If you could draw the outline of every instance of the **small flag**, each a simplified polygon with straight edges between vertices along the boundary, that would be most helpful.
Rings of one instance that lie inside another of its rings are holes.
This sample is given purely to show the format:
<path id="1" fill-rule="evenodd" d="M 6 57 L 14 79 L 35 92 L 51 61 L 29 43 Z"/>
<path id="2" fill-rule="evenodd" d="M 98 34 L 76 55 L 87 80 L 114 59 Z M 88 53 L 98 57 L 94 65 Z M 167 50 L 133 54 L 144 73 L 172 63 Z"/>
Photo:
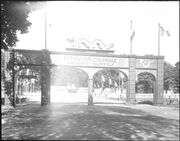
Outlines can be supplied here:
<path id="1" fill-rule="evenodd" d="M 109 78 L 109 84 L 113 83 L 112 82 L 111 78 Z"/>
<path id="2" fill-rule="evenodd" d="M 115 83 L 115 87 L 118 87 L 118 85 L 116 81 Z"/>
<path id="3" fill-rule="evenodd" d="M 167 30 L 165 30 L 160 24 L 160 30 L 161 36 L 164 36 L 164 32 L 165 33 L 168 35 L 166 36 L 170 36 L 170 32 Z"/>
<path id="4" fill-rule="evenodd" d="M 133 31 L 131 37 L 131 41 L 132 41 L 135 35 L 135 31 Z"/>
<path id="5" fill-rule="evenodd" d="M 124 82 L 122 78 L 122 83 L 121 83 L 123 86 Z"/>
<path id="6" fill-rule="evenodd" d="M 167 36 L 170 36 L 170 33 L 167 29 L 166 33 L 167 31 Z"/>
<path id="7" fill-rule="evenodd" d="M 26 74 L 27 75 L 29 75 L 29 69 L 27 69 Z"/>
<path id="8" fill-rule="evenodd" d="M 102 81 L 105 82 L 105 79 L 103 75 L 102 76 Z"/>

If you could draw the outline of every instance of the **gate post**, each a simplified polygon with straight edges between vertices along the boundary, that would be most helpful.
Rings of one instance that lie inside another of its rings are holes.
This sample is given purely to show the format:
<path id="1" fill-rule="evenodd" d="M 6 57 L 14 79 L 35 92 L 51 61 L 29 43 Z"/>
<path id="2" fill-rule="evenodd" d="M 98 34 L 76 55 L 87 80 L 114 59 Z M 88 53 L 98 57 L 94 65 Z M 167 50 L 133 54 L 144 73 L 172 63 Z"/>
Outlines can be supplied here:
<path id="1" fill-rule="evenodd" d="M 42 50 L 42 59 L 41 74 L 41 104 L 42 106 L 47 105 L 50 103 L 50 52 L 47 50 Z"/>
<path id="2" fill-rule="evenodd" d="M 163 57 L 159 56 L 161 57 L 158 57 L 157 62 L 157 74 L 156 89 L 157 89 L 154 97 L 154 104 L 162 104 L 164 103 L 163 88 L 164 74 L 164 62 Z"/>
<path id="3" fill-rule="evenodd" d="M 14 108 L 15 106 L 16 108 L 16 100 L 15 87 L 15 71 L 14 66 L 15 68 L 15 61 L 14 63 L 15 59 L 15 51 L 14 50 L 12 51 L 13 55 L 12 58 L 13 56 L 12 60 L 13 59 L 12 67 L 13 66 L 12 70 L 13 68 L 12 73 L 12 77 L 13 91 L 13 103 L 12 103 Z"/>
<path id="4" fill-rule="evenodd" d="M 135 88 L 136 74 L 135 68 L 136 66 L 136 60 L 135 56 L 130 56 L 129 61 L 129 75 L 127 91 L 126 100 L 127 103 L 134 104 L 135 102 Z"/>

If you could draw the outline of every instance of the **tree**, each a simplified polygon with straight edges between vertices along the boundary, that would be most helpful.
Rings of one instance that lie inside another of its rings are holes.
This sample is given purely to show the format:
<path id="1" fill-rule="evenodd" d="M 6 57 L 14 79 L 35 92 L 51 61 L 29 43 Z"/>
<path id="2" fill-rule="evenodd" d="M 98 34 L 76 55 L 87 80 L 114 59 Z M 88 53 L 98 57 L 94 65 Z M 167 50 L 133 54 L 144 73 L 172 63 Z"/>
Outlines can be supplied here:
<path id="1" fill-rule="evenodd" d="M 27 20 L 28 16 L 28 15 L 31 11 L 31 10 L 28 3 L 26 2 L 8 1 L 5 1 L 1 2 L 1 49 L 7 49 L 11 47 L 14 47 L 17 41 L 18 41 L 16 33 L 18 31 L 20 31 L 20 33 L 27 33 L 28 31 L 28 27 L 32 24 Z"/>
<path id="2" fill-rule="evenodd" d="M 155 80 L 155 78 L 152 74 L 144 72 L 145 73 L 140 73 L 138 76 L 138 81 L 136 83 L 136 92 L 137 92 L 140 93 L 138 92 L 152 93 L 153 91 L 153 83 Z"/>
<path id="3" fill-rule="evenodd" d="M 28 26 L 29 28 L 31 24 L 28 20 L 28 17 L 29 13 L 40 8 L 43 8 L 45 5 L 45 3 L 40 2 L 36 2 L 18 1 L 1 1 L 1 49 L 8 49 L 14 47 L 15 47 L 16 43 L 18 40 L 17 35 L 17 31 L 18 31 L 22 34 L 27 33 L 28 31 Z"/>
<path id="4" fill-rule="evenodd" d="M 171 87 L 172 88 L 174 89 L 175 87 L 175 72 L 176 74 L 175 70 L 174 66 L 173 66 L 167 62 L 164 62 L 164 89 L 167 93 L 167 89 L 168 91 Z"/>
<path id="5" fill-rule="evenodd" d="M 174 67 L 175 71 L 175 92 L 179 92 L 179 63 L 178 61 L 175 65 L 175 69 Z"/>

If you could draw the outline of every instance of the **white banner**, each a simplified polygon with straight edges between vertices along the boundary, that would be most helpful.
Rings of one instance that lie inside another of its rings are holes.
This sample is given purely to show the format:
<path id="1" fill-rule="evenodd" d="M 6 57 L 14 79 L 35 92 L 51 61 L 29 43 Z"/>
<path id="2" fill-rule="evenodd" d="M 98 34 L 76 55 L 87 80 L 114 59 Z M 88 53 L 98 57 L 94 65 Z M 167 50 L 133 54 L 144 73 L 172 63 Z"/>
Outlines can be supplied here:
<path id="1" fill-rule="evenodd" d="M 52 63 L 56 65 L 71 66 L 80 66 L 97 67 L 129 67 L 129 65 L 128 58 L 124 58 L 110 57 L 91 56 L 87 56 L 71 55 L 59 55 L 51 54 L 51 59 Z"/>

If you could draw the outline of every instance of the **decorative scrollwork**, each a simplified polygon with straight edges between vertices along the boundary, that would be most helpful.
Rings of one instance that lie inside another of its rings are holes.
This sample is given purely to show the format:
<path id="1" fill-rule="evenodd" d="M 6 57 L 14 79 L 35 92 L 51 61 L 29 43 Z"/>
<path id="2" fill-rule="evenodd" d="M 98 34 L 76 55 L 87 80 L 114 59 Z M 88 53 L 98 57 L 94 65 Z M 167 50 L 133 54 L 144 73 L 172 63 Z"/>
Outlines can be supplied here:
<path id="1" fill-rule="evenodd" d="M 73 38 L 71 39 L 67 39 L 71 44 L 73 48 L 88 49 L 103 50 L 107 50 L 114 47 L 114 44 L 111 44 L 108 46 L 105 45 L 102 40 L 98 39 L 96 39 L 92 42 L 90 42 L 83 38 L 78 38 L 80 39 L 76 40 Z"/>

